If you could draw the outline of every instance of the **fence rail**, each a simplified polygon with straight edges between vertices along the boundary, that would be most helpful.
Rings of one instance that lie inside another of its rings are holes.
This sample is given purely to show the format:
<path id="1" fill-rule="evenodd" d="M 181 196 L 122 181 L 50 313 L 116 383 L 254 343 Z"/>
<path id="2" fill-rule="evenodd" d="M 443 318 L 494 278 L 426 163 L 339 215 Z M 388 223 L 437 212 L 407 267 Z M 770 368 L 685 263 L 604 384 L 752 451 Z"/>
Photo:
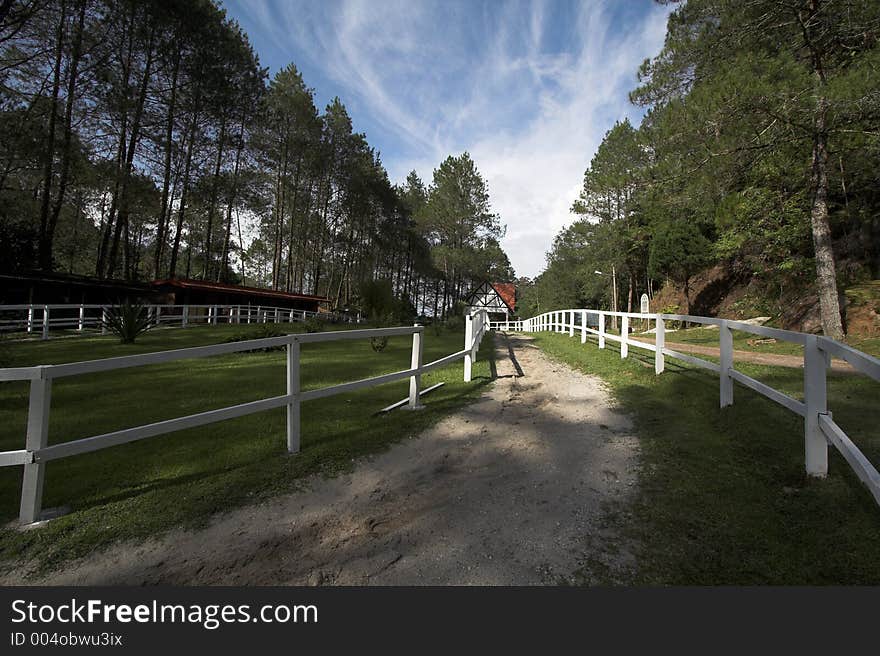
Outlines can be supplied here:
<path id="1" fill-rule="evenodd" d="M 29 334 L 39 334 L 42 340 L 49 339 L 51 330 L 72 329 L 79 333 L 92 329 L 106 333 L 105 323 L 109 313 L 120 306 L 104 304 L 21 304 L 17 305 L 0 305 L 0 332 L 23 332 Z M 175 326 L 233 324 L 272 323 L 295 323 L 320 314 L 312 311 L 261 305 L 230 305 L 226 304 L 202 305 L 188 304 L 184 305 L 150 304 L 144 306 L 155 326 Z"/>
<path id="2" fill-rule="evenodd" d="M 488 315 L 484 310 L 465 317 L 464 349 L 429 363 L 423 363 L 423 326 L 365 329 L 299 334 L 64 364 L 0 369 L 0 381 L 30 381 L 25 449 L 0 452 L 0 466 L 24 466 L 19 520 L 22 524 L 38 521 L 42 507 L 43 479 L 48 462 L 186 429 L 286 406 L 286 432 L 288 453 L 297 453 L 300 449 L 300 406 L 302 402 L 331 396 L 409 378 L 410 386 L 407 404 L 410 409 L 420 409 L 421 375 L 463 358 L 465 382 L 471 381 L 472 366 L 481 342 L 489 327 Z M 48 433 L 53 379 L 195 358 L 200 358 L 283 346 L 286 351 L 286 394 L 65 442 L 49 445 Z M 313 390 L 302 391 L 300 385 L 300 349 L 303 344 L 412 335 L 412 354 L 409 368 L 399 371 Z"/>
<path id="3" fill-rule="evenodd" d="M 549 331 L 574 336 L 577 331 L 583 344 L 588 334 L 597 335 L 599 348 L 605 348 L 607 339 L 619 343 L 621 358 L 626 358 L 630 347 L 654 352 L 655 374 L 663 373 L 667 356 L 719 374 L 719 398 L 721 407 L 732 405 L 735 381 L 757 392 L 804 418 L 805 450 L 805 468 L 808 475 L 824 478 L 828 470 L 828 444 L 834 445 L 869 490 L 876 502 L 880 505 L 880 474 L 842 429 L 835 423 L 827 406 L 827 372 L 832 356 L 847 362 L 858 372 L 880 382 L 880 360 L 830 338 L 718 318 L 687 315 L 613 312 L 585 309 L 553 310 L 525 320 L 490 323 L 492 329 L 530 332 Z M 804 400 L 800 401 L 735 369 L 732 331 L 736 330 L 803 345 Z M 668 320 L 715 326 L 719 329 L 719 363 L 680 353 L 665 347 L 666 326 Z M 630 339 L 630 320 L 643 320 L 654 323 L 655 340 L 653 344 Z M 606 317 L 620 318 L 620 334 L 609 333 L 606 329 Z"/>

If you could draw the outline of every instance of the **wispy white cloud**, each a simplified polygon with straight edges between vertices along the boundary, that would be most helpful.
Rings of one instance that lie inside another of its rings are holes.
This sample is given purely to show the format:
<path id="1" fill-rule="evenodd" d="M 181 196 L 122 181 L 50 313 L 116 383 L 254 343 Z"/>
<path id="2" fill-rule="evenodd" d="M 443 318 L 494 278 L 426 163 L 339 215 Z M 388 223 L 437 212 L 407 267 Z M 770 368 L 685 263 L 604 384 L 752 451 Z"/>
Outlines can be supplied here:
<path id="1" fill-rule="evenodd" d="M 401 180 L 413 168 L 428 182 L 434 169 L 445 156 L 469 150 L 488 183 L 494 208 L 508 227 L 504 245 L 518 274 L 533 276 L 542 269 L 545 253 L 557 231 L 572 220 L 569 209 L 580 188 L 583 173 L 606 131 L 619 119 L 639 116 L 627 99 L 638 65 L 661 48 L 668 9 L 648 2 L 582 2 L 566 6 L 558 2 L 504 3 L 440 3 L 356 0 L 332 3 L 297 3 L 254 0 L 239 4 L 228 0 L 233 13 L 241 17 L 259 51 L 264 39 L 284 66 L 284 56 L 321 73 L 340 90 L 358 126 L 367 124 L 369 141 L 380 149 L 392 179 Z"/>

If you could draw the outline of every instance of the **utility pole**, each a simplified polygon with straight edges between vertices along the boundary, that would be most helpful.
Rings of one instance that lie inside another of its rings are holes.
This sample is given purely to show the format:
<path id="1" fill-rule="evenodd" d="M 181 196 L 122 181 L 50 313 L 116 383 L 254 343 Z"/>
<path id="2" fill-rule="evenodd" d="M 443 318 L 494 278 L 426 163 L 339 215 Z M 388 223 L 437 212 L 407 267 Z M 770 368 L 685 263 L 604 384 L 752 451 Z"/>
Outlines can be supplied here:
<path id="1" fill-rule="evenodd" d="M 617 303 L 616 267 L 612 263 L 612 272 L 611 276 L 612 282 L 612 289 L 611 312 L 618 312 Z M 618 317 L 612 313 L 611 317 L 612 321 L 612 329 L 617 331 L 618 323 Z M 596 269 L 595 274 L 603 276 L 608 275 Z"/>

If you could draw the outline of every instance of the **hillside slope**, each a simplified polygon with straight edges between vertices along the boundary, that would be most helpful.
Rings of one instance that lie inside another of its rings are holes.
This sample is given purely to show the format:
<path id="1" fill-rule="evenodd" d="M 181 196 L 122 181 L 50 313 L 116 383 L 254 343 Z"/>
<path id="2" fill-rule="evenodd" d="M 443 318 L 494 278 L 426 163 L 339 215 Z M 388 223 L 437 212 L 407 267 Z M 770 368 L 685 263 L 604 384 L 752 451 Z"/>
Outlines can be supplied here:
<path id="1" fill-rule="evenodd" d="M 814 290 L 801 288 L 779 288 L 776 294 L 769 294 L 766 284 L 723 265 L 717 265 L 695 276 L 691 283 L 690 313 L 694 315 L 713 316 L 740 320 L 760 316 L 771 316 L 770 324 L 786 329 L 814 333 L 821 332 L 818 299 Z M 843 306 L 848 335 L 862 337 L 880 337 L 880 280 L 872 280 L 850 286 L 844 290 Z M 684 312 L 687 305 L 682 290 L 668 281 L 651 302 L 651 311 Z"/>

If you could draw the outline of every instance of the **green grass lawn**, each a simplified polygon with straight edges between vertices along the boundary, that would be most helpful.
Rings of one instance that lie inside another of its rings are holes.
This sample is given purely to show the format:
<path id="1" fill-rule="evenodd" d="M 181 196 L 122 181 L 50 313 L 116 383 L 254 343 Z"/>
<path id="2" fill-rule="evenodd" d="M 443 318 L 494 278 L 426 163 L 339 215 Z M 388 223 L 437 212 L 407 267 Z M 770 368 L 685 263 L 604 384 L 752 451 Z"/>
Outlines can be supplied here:
<path id="1" fill-rule="evenodd" d="M 880 509 L 840 455 L 831 447 L 829 476 L 821 481 L 804 475 L 803 419 L 754 392 L 736 383 L 734 406 L 719 410 L 717 375 L 667 358 L 665 374 L 654 376 L 653 354 L 631 347 L 628 360 L 621 360 L 616 343 L 600 351 L 593 340 L 582 346 L 578 338 L 537 332 L 536 343 L 550 355 L 582 371 L 603 377 L 622 410 L 631 416 L 640 441 L 642 462 L 638 496 L 632 507 L 615 509 L 612 521 L 639 544 L 638 567 L 630 582 L 649 584 L 880 584 Z M 873 463 L 880 464 L 880 384 L 860 375 L 829 375 L 829 405 L 834 417 Z M 739 370 L 796 397 L 802 397 L 802 370 L 737 364 Z"/>
<path id="2" fill-rule="evenodd" d="M 414 436 L 452 410 L 473 399 L 490 379 L 491 339 L 486 338 L 475 366 L 473 383 L 462 383 L 462 362 L 423 375 L 423 388 L 442 381 L 447 384 L 423 398 L 427 409 L 414 412 L 402 409 L 376 417 L 374 412 L 408 395 L 408 380 L 302 404 L 302 452 L 292 457 L 286 454 L 285 413 L 282 408 L 51 462 L 47 465 L 43 507 L 68 505 L 73 511 L 38 530 L 22 532 L 8 527 L 0 531 L 0 566 L 28 559 L 47 569 L 121 539 L 149 537 L 176 526 L 195 526 L 207 521 L 212 514 L 295 489 L 302 478 L 315 473 L 331 476 L 351 468 L 356 457 L 381 451 L 396 441 Z M 285 352 L 274 351 L 201 358 L 59 379 L 53 383 L 49 442 L 52 444 L 285 393 Z M 247 330 L 245 325 L 156 330 L 140 337 L 135 345 L 122 345 L 112 336 L 9 343 L 9 366 L 53 364 L 218 343 Z M 409 368 L 412 337 L 392 337 L 384 351 L 375 354 L 368 340 L 303 345 L 301 356 L 302 389 L 311 389 Z M 28 386 L 26 382 L 0 383 L 0 451 L 24 447 Z M 8 522 L 17 518 L 22 467 L 0 468 L 0 520 Z M 425 329 L 424 362 L 428 362 L 463 348 L 463 333 Z M 297 326 L 281 325 L 282 330 L 293 332 Z"/>

